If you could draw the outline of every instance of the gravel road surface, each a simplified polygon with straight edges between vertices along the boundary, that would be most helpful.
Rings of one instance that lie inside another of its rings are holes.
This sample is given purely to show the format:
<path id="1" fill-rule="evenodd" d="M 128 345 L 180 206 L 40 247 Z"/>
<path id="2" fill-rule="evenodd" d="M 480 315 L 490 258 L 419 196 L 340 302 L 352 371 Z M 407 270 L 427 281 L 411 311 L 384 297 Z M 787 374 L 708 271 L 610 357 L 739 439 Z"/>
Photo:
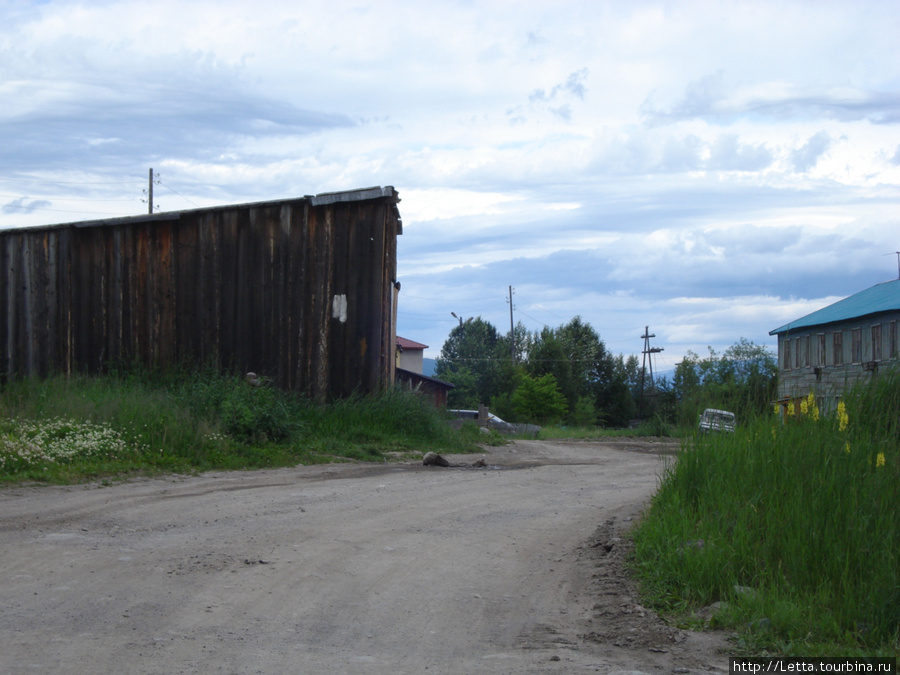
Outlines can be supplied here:
<path id="1" fill-rule="evenodd" d="M 675 448 L 662 442 L 562 442 L 520 441 L 476 455 L 452 456 L 450 469 L 409 464 L 340 464 L 267 471 L 215 473 L 130 481 L 109 486 L 23 487 L 0 489 L 0 673 L 174 674 L 179 673 L 365 673 L 370 675 L 441 673 L 608 673 L 635 670 L 651 673 L 726 672 L 728 650 L 723 635 L 693 633 L 670 627 L 642 606 L 622 567 L 628 544 L 620 537 L 638 518 L 658 484 L 665 459 Z M 483 456 L 486 467 L 469 466 Z"/>

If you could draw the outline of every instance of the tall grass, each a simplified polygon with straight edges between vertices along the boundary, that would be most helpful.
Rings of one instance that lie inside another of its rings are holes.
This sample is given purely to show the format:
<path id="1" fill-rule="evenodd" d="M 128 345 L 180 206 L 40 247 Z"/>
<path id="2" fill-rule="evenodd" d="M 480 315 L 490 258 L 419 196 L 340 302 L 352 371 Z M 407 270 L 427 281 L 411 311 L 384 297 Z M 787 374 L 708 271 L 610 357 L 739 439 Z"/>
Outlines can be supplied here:
<path id="1" fill-rule="evenodd" d="M 682 436 L 691 431 L 689 427 L 678 429 L 664 420 L 661 416 L 655 415 L 634 428 L 614 429 L 596 426 L 543 426 L 536 437 L 541 440 L 570 439 L 587 439 L 641 437 L 673 437 Z"/>
<path id="2" fill-rule="evenodd" d="M 821 417 L 811 397 L 797 415 L 782 422 L 773 414 L 770 420 L 755 420 L 732 435 L 701 437 L 685 443 L 675 463 L 667 468 L 645 519 L 635 532 L 635 565 L 650 596 L 662 607 L 676 612 L 726 600 L 718 622 L 748 628 L 744 638 L 751 647 L 799 653 L 815 644 L 839 650 L 877 648 L 896 653 L 900 639 L 900 441 L 897 430 L 900 413 L 900 376 L 894 372 L 850 393 L 839 416 Z"/>
<path id="3" fill-rule="evenodd" d="M 212 371 L 186 370 L 164 376 L 138 371 L 123 371 L 103 377 L 79 376 L 13 381 L 0 388 L 0 481 L 32 480 L 67 482 L 102 476 L 173 471 L 177 472 L 285 466 L 341 460 L 385 461 L 398 455 L 416 457 L 430 450 L 449 453 L 477 451 L 476 437 L 449 428 L 440 412 L 419 396 L 406 392 L 394 391 L 322 405 L 270 386 L 251 387 L 240 377 L 227 377 Z"/>

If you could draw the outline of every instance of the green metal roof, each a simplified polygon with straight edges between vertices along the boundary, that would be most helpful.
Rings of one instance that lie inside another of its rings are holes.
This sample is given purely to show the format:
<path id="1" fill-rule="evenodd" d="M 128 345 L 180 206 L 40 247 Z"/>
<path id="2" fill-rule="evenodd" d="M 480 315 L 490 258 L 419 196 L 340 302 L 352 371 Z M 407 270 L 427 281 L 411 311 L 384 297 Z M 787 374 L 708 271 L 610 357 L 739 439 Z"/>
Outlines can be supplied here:
<path id="1" fill-rule="evenodd" d="M 775 335 L 803 328 L 844 321 L 883 312 L 900 310 L 900 279 L 881 283 L 823 308 L 774 330 L 770 331 L 769 335 Z"/>

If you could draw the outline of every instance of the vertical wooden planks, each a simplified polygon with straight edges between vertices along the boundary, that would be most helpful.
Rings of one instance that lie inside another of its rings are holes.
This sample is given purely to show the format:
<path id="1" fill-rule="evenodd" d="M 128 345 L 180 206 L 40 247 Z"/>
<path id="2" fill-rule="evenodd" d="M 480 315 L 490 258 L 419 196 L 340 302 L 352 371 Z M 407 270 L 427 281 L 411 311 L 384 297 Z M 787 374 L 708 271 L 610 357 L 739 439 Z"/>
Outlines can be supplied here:
<path id="1" fill-rule="evenodd" d="M 367 306 L 369 311 L 367 326 L 369 348 L 371 352 L 366 368 L 366 391 L 376 391 L 384 384 L 383 365 L 386 348 L 393 352 L 393 345 L 385 345 L 385 339 L 383 330 L 385 285 L 383 259 L 385 252 L 385 221 L 382 208 L 374 208 L 370 216 L 371 237 L 373 245 L 367 282 L 369 290 Z"/>
<path id="2" fill-rule="evenodd" d="M 57 302 L 56 318 L 58 327 L 56 337 L 57 367 L 61 373 L 69 374 L 73 371 L 74 363 L 73 342 L 74 338 L 72 318 L 73 289 L 72 270 L 72 249 L 73 227 L 56 230 L 56 238 L 58 250 L 56 266 Z"/>
<path id="3" fill-rule="evenodd" d="M 219 344 L 220 337 L 222 298 L 221 289 L 219 284 L 221 261 L 218 251 L 221 228 L 221 221 L 209 214 L 202 217 L 196 225 L 198 242 L 198 260 L 201 267 L 201 286 L 195 290 L 196 300 L 199 305 L 201 356 L 204 365 L 209 365 L 221 368 L 221 354 Z"/>
<path id="4" fill-rule="evenodd" d="M 173 243 L 173 232 L 175 224 L 171 222 L 159 222 L 156 226 L 156 257 L 158 264 L 154 269 L 158 277 L 158 283 L 154 309 L 155 329 L 155 342 L 157 346 L 158 362 L 164 369 L 175 364 L 176 344 L 177 336 L 175 326 L 175 321 L 179 300 L 176 290 Z"/>
<path id="5" fill-rule="evenodd" d="M 0 383 L 6 382 L 14 364 L 10 341 L 10 329 L 14 320 L 11 307 L 16 295 L 11 283 L 12 277 L 12 264 L 10 253 L 15 247 L 13 237 L 7 237 L 0 241 L 0 271 L 3 275 L 4 286 L 0 290 L 3 294 L 0 298 L 0 346 L 3 350 L 3 357 L 0 363 Z"/>
<path id="6" fill-rule="evenodd" d="M 272 302 L 273 308 L 273 335 L 270 336 L 273 344 L 276 367 L 276 384 L 281 388 L 290 388 L 291 357 L 290 352 L 292 317 L 290 309 L 289 290 L 291 271 L 291 255 L 292 209 L 285 204 L 277 208 L 277 219 L 274 223 L 275 227 L 272 255 L 273 277 Z"/>
<path id="7" fill-rule="evenodd" d="M 35 288 L 36 280 L 37 255 L 41 248 L 39 242 L 33 237 L 25 237 L 23 243 L 20 264 L 21 299 L 22 315 L 22 327 L 20 331 L 20 353 L 25 373 L 30 376 L 36 375 L 34 341 L 38 320 L 38 309 L 35 305 L 36 298 L 40 295 L 40 289 Z"/>
<path id="8" fill-rule="evenodd" d="M 73 259 L 72 272 L 72 283 L 77 292 L 73 292 L 71 309 L 73 349 L 73 363 L 78 370 L 84 372 L 96 372 L 104 356 L 104 345 L 99 327 L 102 323 L 104 315 L 101 275 L 102 261 L 97 254 L 95 242 L 98 238 L 94 232 L 94 228 L 82 228 L 77 230 L 73 239 L 72 254 Z"/>
<path id="9" fill-rule="evenodd" d="M 238 215 L 235 210 L 215 215 L 220 224 L 221 240 L 218 255 L 221 262 L 218 272 L 217 285 L 221 290 L 219 345 L 221 360 L 220 365 L 225 369 L 230 370 L 236 367 L 236 359 L 238 335 L 237 331 L 238 293 L 239 242 L 238 237 Z"/>
<path id="10" fill-rule="evenodd" d="M 396 200 L 377 189 L 308 198 L 28 230 L 0 232 L 0 303 L 0 376 L 100 371 L 112 363 L 136 360 L 150 366 L 166 368 L 181 361 L 215 365 L 233 371 L 255 370 L 278 384 L 321 400 L 379 389 L 389 382 L 393 351 L 392 285 L 396 268 Z"/>
<path id="11" fill-rule="evenodd" d="M 202 281 L 202 262 L 199 255 L 198 230 L 197 224 L 181 221 L 174 226 L 173 234 L 174 293 L 176 300 L 174 311 L 174 343 L 176 350 L 174 358 L 177 363 L 188 363 L 196 358 L 202 362 L 201 327 L 199 320 L 205 290 Z"/>
<path id="12" fill-rule="evenodd" d="M 331 216 L 329 222 L 331 258 L 331 266 L 327 272 L 330 283 L 330 291 L 328 295 L 329 312 L 326 320 L 328 331 L 326 339 L 328 343 L 327 348 L 330 355 L 327 390 L 329 396 L 348 396 L 352 391 L 347 391 L 347 374 L 349 357 L 346 339 L 349 332 L 348 326 L 353 310 L 348 304 L 348 292 L 350 288 L 347 277 L 352 263 L 349 257 L 350 231 L 354 224 L 352 209 L 336 209 L 334 204 L 328 206 Z"/>
<path id="13" fill-rule="evenodd" d="M 148 232 L 146 228 L 135 228 L 133 244 L 134 269 L 135 273 L 130 290 L 131 304 L 133 309 L 132 316 L 132 325 L 133 345 L 135 360 L 141 363 L 151 363 L 151 354 L 149 345 L 148 322 L 149 313 L 148 304 L 150 285 L 148 277 L 149 260 L 150 256 L 148 238 Z"/>
<path id="14" fill-rule="evenodd" d="M 5 303 L 6 307 L 5 338 L 4 343 L 7 356 L 7 373 L 28 375 L 21 361 L 21 340 L 18 336 L 24 323 L 21 319 L 22 311 L 21 298 L 22 294 L 21 263 L 21 258 L 23 247 L 23 238 L 14 235 L 9 237 L 6 249 L 6 267 L 7 279 Z"/>
<path id="15" fill-rule="evenodd" d="M 61 240 L 65 234 L 59 230 L 49 230 L 47 234 L 47 262 L 46 281 L 47 311 L 47 333 L 45 337 L 46 369 L 40 376 L 45 377 L 56 372 L 65 372 L 64 343 L 66 328 L 62 321 L 64 316 L 61 311 L 62 297 L 61 266 L 61 258 L 60 254 L 63 247 Z"/>
<path id="16" fill-rule="evenodd" d="M 314 345 L 308 357 L 312 358 L 311 368 L 312 380 L 309 393 L 314 399 L 327 399 L 329 394 L 328 386 L 329 338 L 332 290 L 331 267 L 333 251 L 331 244 L 334 221 L 334 212 L 330 205 L 324 207 L 322 216 L 318 221 L 318 226 L 315 231 L 315 242 L 311 252 L 315 252 L 312 261 L 315 275 L 312 287 L 311 319 L 314 323 L 310 330 L 314 338 Z"/>
<path id="17" fill-rule="evenodd" d="M 292 209 L 292 219 L 290 243 L 291 259 L 290 278 L 288 292 L 288 306 L 291 319 L 291 337 L 289 346 L 290 372 L 290 388 L 308 393 L 309 373 L 307 366 L 308 342 L 309 331 L 307 327 L 310 289 L 308 269 L 311 209 L 307 200 L 298 208 Z"/>

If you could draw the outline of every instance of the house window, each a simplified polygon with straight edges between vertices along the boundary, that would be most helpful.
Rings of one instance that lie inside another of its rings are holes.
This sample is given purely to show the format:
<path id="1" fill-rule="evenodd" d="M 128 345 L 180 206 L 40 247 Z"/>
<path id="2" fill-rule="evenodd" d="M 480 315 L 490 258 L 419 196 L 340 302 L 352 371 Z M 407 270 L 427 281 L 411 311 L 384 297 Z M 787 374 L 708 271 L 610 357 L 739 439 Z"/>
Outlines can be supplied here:
<path id="1" fill-rule="evenodd" d="M 896 358 L 898 355 L 898 330 L 896 321 L 891 321 L 889 325 L 889 340 L 890 358 Z"/>
<path id="2" fill-rule="evenodd" d="M 882 349 L 881 328 L 881 324 L 871 325 L 872 356 L 872 361 L 882 361 Z"/>
<path id="3" fill-rule="evenodd" d="M 793 347 L 794 347 L 794 368 L 800 368 L 801 361 L 800 338 L 795 338 Z"/>
<path id="4" fill-rule="evenodd" d="M 833 333 L 833 365 L 838 366 L 843 365 L 844 358 L 842 340 L 843 335 L 841 331 L 837 331 Z"/>
<path id="5" fill-rule="evenodd" d="M 820 332 L 817 336 L 817 353 L 816 366 L 822 367 L 826 365 L 826 335 Z"/>
<path id="6" fill-rule="evenodd" d="M 783 364 L 784 370 L 791 370 L 791 339 L 784 339 L 782 343 L 783 345 Z"/>
<path id="7" fill-rule="evenodd" d="M 857 364 L 862 362 L 862 349 L 861 328 L 852 329 L 851 358 L 851 363 Z"/>
<path id="8" fill-rule="evenodd" d="M 803 367 L 809 367 L 811 362 L 811 335 L 807 335 L 804 339 L 803 360 Z"/>

